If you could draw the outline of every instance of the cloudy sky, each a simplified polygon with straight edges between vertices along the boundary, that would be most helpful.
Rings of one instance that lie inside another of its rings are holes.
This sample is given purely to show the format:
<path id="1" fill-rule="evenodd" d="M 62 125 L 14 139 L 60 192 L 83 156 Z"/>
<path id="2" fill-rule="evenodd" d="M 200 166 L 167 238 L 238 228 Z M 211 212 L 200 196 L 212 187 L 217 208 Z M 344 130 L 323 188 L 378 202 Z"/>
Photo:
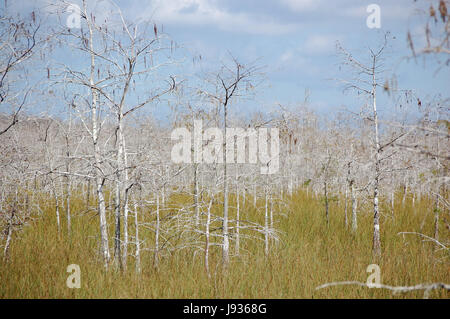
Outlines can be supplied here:
<path id="1" fill-rule="evenodd" d="M 343 94 L 342 89 L 333 78 L 346 76 L 339 71 L 339 60 L 336 54 L 336 41 L 340 41 L 344 47 L 363 60 L 368 54 L 368 47 L 377 47 L 381 42 L 384 33 L 389 31 L 392 37 L 387 54 L 386 66 L 390 71 L 386 76 L 396 75 L 399 88 L 412 89 L 423 99 L 448 91 L 450 77 L 447 66 L 439 69 L 440 60 L 432 57 L 425 59 L 406 59 L 411 56 L 406 39 L 409 30 L 419 45 L 423 43 L 423 20 L 417 14 L 420 8 L 414 0 L 342 0 L 336 1 L 322 0 L 138 0 L 116 0 L 127 18 L 136 21 L 153 20 L 175 41 L 183 46 L 191 57 L 201 55 L 205 65 L 213 66 L 225 58 L 228 51 L 244 63 L 259 59 L 259 64 L 265 66 L 267 81 L 257 99 L 244 107 L 251 109 L 269 109 L 278 103 L 289 106 L 303 101 L 308 89 L 311 106 L 320 112 L 328 112 L 344 105 L 350 108 L 357 107 L 359 102 L 351 96 Z M 366 11 L 369 4 L 377 4 L 381 9 L 381 29 L 369 29 L 366 24 L 366 19 L 371 14 Z M 30 3 L 39 6 L 46 0 L 15 0 L 11 6 L 19 11 L 29 7 Z M 108 1 L 104 0 L 99 3 L 99 14 L 106 12 L 102 6 L 108 7 Z M 427 8 L 430 1 L 422 0 L 423 7 Z"/>

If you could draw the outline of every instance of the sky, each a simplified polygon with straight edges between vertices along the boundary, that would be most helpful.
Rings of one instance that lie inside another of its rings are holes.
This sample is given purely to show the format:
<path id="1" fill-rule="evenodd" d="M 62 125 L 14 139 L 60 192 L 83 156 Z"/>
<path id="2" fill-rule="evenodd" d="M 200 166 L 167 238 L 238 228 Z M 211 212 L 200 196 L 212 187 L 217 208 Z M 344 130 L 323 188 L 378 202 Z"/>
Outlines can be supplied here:
<path id="1" fill-rule="evenodd" d="M 116 0 L 117 4 L 123 12 L 126 18 L 136 22 L 150 20 L 154 22 L 177 43 L 183 46 L 187 62 L 194 56 L 202 56 L 202 68 L 212 69 L 227 57 L 228 51 L 243 64 L 255 61 L 264 68 L 266 82 L 260 89 L 255 100 L 245 102 L 241 109 L 268 111 L 280 104 L 290 108 L 303 102 L 307 93 L 310 107 L 318 112 L 326 115 L 342 108 L 357 109 L 361 103 L 353 94 L 344 94 L 343 89 L 335 79 L 349 77 L 339 69 L 340 60 L 336 53 L 336 41 L 361 60 L 368 58 L 368 47 L 377 48 L 386 32 L 390 33 L 389 47 L 386 51 L 386 79 L 396 76 L 399 88 L 410 89 L 423 100 L 430 99 L 439 93 L 448 98 L 450 79 L 449 66 L 440 66 L 441 59 L 433 57 L 412 59 L 407 43 L 407 32 L 410 31 L 418 46 L 424 43 L 423 20 L 417 15 L 419 8 L 428 8 L 430 1 L 424 0 L 417 2 L 413 0 L 342 0 L 336 1 L 322 0 L 160 0 Z M 9 10 L 23 12 L 33 6 L 42 7 L 48 0 L 16 0 L 9 4 Z M 366 21 L 370 13 L 366 8 L 371 4 L 377 4 L 381 10 L 381 28 L 368 28 Z M 99 1 L 98 15 L 106 14 L 105 8 L 111 7 L 111 2 Z M 384 96 L 381 101 L 385 110 L 393 107 L 393 101 Z M 72 0 L 77 5 L 79 0 Z"/>

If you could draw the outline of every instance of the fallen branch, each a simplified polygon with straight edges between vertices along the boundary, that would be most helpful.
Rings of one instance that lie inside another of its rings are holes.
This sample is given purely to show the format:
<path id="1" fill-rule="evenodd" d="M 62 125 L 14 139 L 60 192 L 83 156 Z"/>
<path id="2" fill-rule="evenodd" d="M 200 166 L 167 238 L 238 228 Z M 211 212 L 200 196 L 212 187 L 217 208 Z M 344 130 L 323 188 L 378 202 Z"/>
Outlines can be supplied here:
<path id="1" fill-rule="evenodd" d="M 423 298 L 428 299 L 431 290 L 441 289 L 450 290 L 450 284 L 439 283 L 425 284 L 420 284 L 413 286 L 392 286 L 381 284 L 374 284 L 368 285 L 368 284 L 356 281 L 345 281 L 341 282 L 326 283 L 322 285 L 315 288 L 317 290 L 333 286 L 346 285 L 355 285 L 362 286 L 370 288 L 379 288 L 391 290 L 393 294 L 402 293 L 419 290 L 424 290 L 424 294 Z"/>
<path id="2" fill-rule="evenodd" d="M 441 247 L 445 250 L 449 250 L 450 248 L 446 246 L 437 240 L 433 238 L 423 234 L 415 232 L 401 232 L 397 234 L 399 235 L 402 234 L 412 234 L 419 235 L 419 236 L 424 238 L 428 240 L 426 241 L 431 241 L 435 243 L 437 245 Z"/>

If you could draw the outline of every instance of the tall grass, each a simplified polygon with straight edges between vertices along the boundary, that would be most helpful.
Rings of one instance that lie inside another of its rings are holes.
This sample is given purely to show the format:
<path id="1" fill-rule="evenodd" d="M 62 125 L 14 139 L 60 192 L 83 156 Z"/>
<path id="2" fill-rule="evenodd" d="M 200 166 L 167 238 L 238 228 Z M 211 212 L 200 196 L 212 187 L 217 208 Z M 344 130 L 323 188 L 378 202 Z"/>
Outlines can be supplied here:
<path id="1" fill-rule="evenodd" d="M 381 282 L 390 285 L 412 285 L 420 283 L 450 282 L 449 252 L 436 251 L 432 243 L 423 241 L 415 235 L 397 235 L 403 231 L 419 232 L 432 236 L 434 230 L 432 204 L 426 197 L 415 201 L 415 205 L 408 199 L 404 205 L 398 200 L 392 216 L 386 204 L 381 220 L 382 258 L 375 260 L 372 255 L 372 212 L 369 207 L 358 213 L 358 231 L 354 234 L 344 224 L 344 201 L 333 201 L 330 206 L 330 222 L 327 226 L 322 200 L 307 195 L 302 189 L 286 199 L 287 206 L 276 209 L 275 226 L 280 232 L 280 242 L 273 242 L 269 256 L 264 256 L 264 242 L 260 240 L 243 240 L 241 254 L 232 258 L 226 271 L 221 268 L 221 251 L 219 246 L 212 246 L 210 259 L 211 279 L 206 274 L 201 250 L 196 253 L 191 249 L 184 249 L 162 256 L 158 268 L 154 267 L 154 254 L 150 250 L 142 253 L 142 274 L 136 274 L 133 257 L 129 258 L 127 271 L 121 271 L 112 267 L 105 271 L 99 256 L 98 218 L 95 211 L 85 212 L 85 199 L 80 196 L 72 199 L 72 230 L 69 237 L 63 220 L 61 232 L 57 230 L 55 212 L 51 204 L 28 226 L 13 235 L 9 261 L 0 260 L 0 298 L 6 298 L 422 298 L 423 292 L 413 292 L 393 296 L 388 290 L 353 286 L 344 286 L 315 290 L 317 286 L 329 282 L 352 280 L 365 282 L 368 276 L 366 269 L 369 264 L 376 263 L 381 267 Z M 81 289 L 70 289 L 65 285 L 68 274 L 65 270 L 69 264 L 78 264 L 81 268 Z M 254 208 L 249 196 L 240 217 L 263 223 L 263 210 Z M 145 239 L 144 247 L 151 247 L 154 239 L 154 232 L 142 226 L 141 238 Z M 170 199 L 171 205 L 184 204 L 192 197 L 178 195 Z M 140 221 L 150 221 L 155 219 L 150 210 L 141 212 Z M 449 298 L 448 291 L 433 291 L 430 298 Z M 109 212 L 109 235 L 113 234 L 113 213 Z M 441 238 L 449 238 L 449 231 L 441 226 Z M 218 203 L 214 209 L 218 215 L 221 207 Z M 135 231 L 130 225 L 130 235 Z"/>

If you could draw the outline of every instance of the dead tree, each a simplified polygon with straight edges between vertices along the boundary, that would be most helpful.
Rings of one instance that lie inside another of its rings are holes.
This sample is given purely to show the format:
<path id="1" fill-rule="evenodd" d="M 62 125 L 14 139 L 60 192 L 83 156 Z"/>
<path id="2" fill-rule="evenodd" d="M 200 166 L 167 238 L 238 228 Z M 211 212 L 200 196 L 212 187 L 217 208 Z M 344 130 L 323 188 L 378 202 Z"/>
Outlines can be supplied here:
<path id="1" fill-rule="evenodd" d="M 380 180 L 382 172 L 381 164 L 382 160 L 382 152 L 384 148 L 393 143 L 396 138 L 388 142 L 382 146 L 380 141 L 379 123 L 377 105 L 377 88 L 381 86 L 379 76 L 386 70 L 382 69 L 383 54 L 387 46 L 388 35 L 385 34 L 383 43 L 376 51 L 369 47 L 369 60 L 365 63 L 360 61 L 338 44 L 338 51 L 343 57 L 343 64 L 350 68 L 355 77 L 349 80 L 340 80 L 345 86 L 345 90 L 353 90 L 366 97 L 371 109 L 371 115 L 363 115 L 365 120 L 372 122 L 373 136 L 373 147 L 374 151 L 373 160 L 373 167 L 371 184 L 373 188 L 373 254 L 377 256 L 381 255 L 380 222 L 379 199 Z"/>
<path id="2" fill-rule="evenodd" d="M 0 9 L 0 106 L 0 112 L 6 112 L 6 107 L 11 110 L 11 118 L 9 122 L 0 128 L 0 135 L 4 134 L 14 126 L 19 120 L 19 114 L 24 108 L 30 95 L 31 87 L 27 85 L 24 88 L 23 83 L 27 83 L 27 80 L 23 74 L 25 70 L 27 61 L 31 59 L 40 47 L 46 40 L 40 39 L 40 22 L 36 12 L 32 11 L 31 19 L 9 17 L 6 13 L 6 8 L 7 2 Z"/>
<path id="3" fill-rule="evenodd" d="M 222 66 L 220 70 L 209 75 L 206 80 L 207 84 L 211 86 L 211 90 L 205 89 L 198 89 L 201 95 L 211 100 L 215 104 L 217 103 L 223 111 L 223 125 L 224 129 L 223 150 L 223 200 L 223 218 L 222 233 L 223 237 L 222 252 L 222 261 L 225 268 L 229 262 L 230 233 L 229 235 L 229 195 L 227 163 L 229 161 L 234 163 L 234 151 L 233 154 L 233 159 L 227 158 L 227 142 L 228 138 L 227 134 L 228 116 L 229 108 L 233 101 L 237 99 L 242 98 L 251 94 L 257 84 L 254 77 L 259 73 L 261 68 L 253 65 L 245 66 L 240 64 L 238 60 L 231 56 L 231 62 Z"/>

